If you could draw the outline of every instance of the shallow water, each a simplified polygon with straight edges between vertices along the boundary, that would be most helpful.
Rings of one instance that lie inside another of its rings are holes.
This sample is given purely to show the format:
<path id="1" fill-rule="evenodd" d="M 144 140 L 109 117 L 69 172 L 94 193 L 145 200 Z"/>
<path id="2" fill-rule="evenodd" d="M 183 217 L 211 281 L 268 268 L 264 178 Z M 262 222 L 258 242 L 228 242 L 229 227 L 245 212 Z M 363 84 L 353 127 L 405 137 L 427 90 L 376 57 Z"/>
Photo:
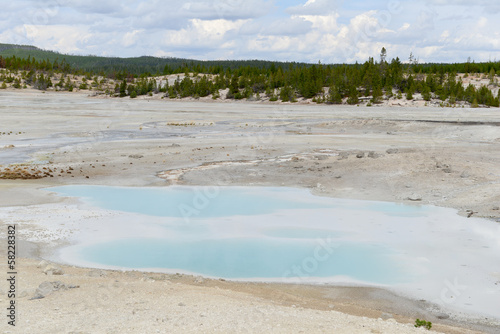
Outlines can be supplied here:
<path id="1" fill-rule="evenodd" d="M 100 218 L 91 232 L 81 234 L 72 246 L 62 249 L 59 257 L 62 261 L 92 267 L 139 269 L 199 274 L 210 277 L 288 282 L 309 282 L 324 283 L 333 282 L 373 284 L 399 288 L 411 295 L 433 301 L 441 306 L 456 307 L 462 310 L 500 315 L 493 306 L 500 296 L 498 281 L 500 281 L 500 230 L 495 223 L 479 219 L 467 219 L 457 215 L 454 210 L 429 206 L 418 206 L 384 202 L 349 200 L 317 197 L 302 189 L 249 187 L 186 187 L 138 188 L 95 186 L 64 186 L 47 189 L 60 195 L 83 198 L 84 206 L 119 213 L 115 218 Z"/>

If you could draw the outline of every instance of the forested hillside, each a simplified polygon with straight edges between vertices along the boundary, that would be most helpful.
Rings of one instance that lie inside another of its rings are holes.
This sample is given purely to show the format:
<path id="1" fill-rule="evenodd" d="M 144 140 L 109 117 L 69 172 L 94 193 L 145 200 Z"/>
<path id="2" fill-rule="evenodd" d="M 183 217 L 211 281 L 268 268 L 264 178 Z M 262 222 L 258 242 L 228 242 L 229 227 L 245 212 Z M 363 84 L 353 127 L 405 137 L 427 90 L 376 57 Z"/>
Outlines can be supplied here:
<path id="1" fill-rule="evenodd" d="M 88 56 L 68 56 L 46 51 L 21 47 L 0 52 L 0 67 L 8 70 L 0 76 L 4 89 L 9 84 L 15 88 L 31 86 L 38 89 L 47 89 L 53 87 L 58 90 L 88 89 L 112 96 L 131 97 L 148 94 L 159 94 L 171 98 L 200 97 L 210 96 L 214 99 L 220 98 L 220 92 L 226 90 L 225 99 L 259 99 L 264 96 L 271 101 L 295 102 L 299 99 L 311 99 L 317 103 L 340 104 L 357 104 L 368 98 L 370 104 L 376 104 L 392 97 L 412 100 L 417 93 L 426 101 L 436 98 L 450 106 L 462 101 L 474 106 L 482 105 L 500 107 L 497 77 L 500 73 L 500 62 L 477 63 L 471 62 L 452 64 L 418 64 L 411 54 L 408 62 L 403 63 L 398 57 L 386 62 L 386 50 L 382 49 L 379 59 L 370 58 L 364 63 L 331 65 L 315 64 L 281 63 L 262 61 L 195 61 L 183 59 L 165 59 L 150 57 L 128 58 L 111 58 Z M 470 75 L 487 81 L 480 86 L 465 83 Z M 173 83 L 166 80 L 159 84 L 161 76 L 181 74 Z M 52 55 L 46 58 L 37 58 L 35 54 L 40 53 Z M 18 55 L 5 56 L 5 54 L 18 52 Z M 13 73 L 22 73 L 19 78 Z"/>
<path id="2" fill-rule="evenodd" d="M 178 58 L 163 58 L 146 56 L 130 58 L 87 56 L 66 55 L 51 51 L 42 50 L 33 46 L 29 46 L 6 44 L 0 44 L 0 56 L 6 58 L 14 56 L 21 59 L 34 58 L 40 60 L 45 60 L 51 62 L 64 62 L 68 64 L 76 71 L 96 73 L 105 76 L 111 76 L 125 72 L 135 75 L 147 74 L 151 76 L 156 75 L 179 73 L 185 72 L 187 68 L 196 70 L 199 72 L 207 72 L 214 73 L 223 71 L 227 69 L 235 69 L 246 66 L 258 68 L 269 68 L 273 65 L 287 65 L 288 63 L 275 62 L 258 60 L 226 60 L 206 61 Z M 301 64 L 307 67 L 308 64 Z"/>

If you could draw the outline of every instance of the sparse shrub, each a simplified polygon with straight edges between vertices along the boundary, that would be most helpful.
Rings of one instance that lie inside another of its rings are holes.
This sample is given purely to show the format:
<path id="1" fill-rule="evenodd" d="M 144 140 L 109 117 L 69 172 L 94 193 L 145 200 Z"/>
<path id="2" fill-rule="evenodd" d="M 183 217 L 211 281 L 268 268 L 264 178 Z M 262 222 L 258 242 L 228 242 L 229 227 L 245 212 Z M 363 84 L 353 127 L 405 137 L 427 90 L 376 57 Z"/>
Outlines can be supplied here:
<path id="1" fill-rule="evenodd" d="M 414 326 L 418 328 L 419 327 L 423 327 L 429 330 L 432 328 L 432 323 L 429 321 L 424 320 L 416 319 L 415 324 Z"/>
<path id="2" fill-rule="evenodd" d="M 20 80 L 17 77 L 14 81 L 14 84 L 13 82 L 12 87 L 17 89 L 21 88 Z"/>
<path id="3" fill-rule="evenodd" d="M 411 88 L 410 90 L 409 88 L 406 94 L 406 99 L 409 100 L 413 100 L 413 96 Z"/>
<path id="4" fill-rule="evenodd" d="M 216 90 L 213 92 L 212 99 L 215 100 L 217 99 L 221 97 L 220 96 L 219 90 Z"/>
<path id="5" fill-rule="evenodd" d="M 352 87 L 350 91 L 349 96 L 347 100 L 347 103 L 351 105 L 353 105 L 358 104 L 359 100 L 358 96 L 358 92 L 356 88 L 354 87 Z"/>
<path id="6" fill-rule="evenodd" d="M 393 97 L 393 93 L 392 88 L 389 84 L 385 89 L 385 94 L 388 99 L 392 97 Z"/>
<path id="7" fill-rule="evenodd" d="M 479 107 L 478 102 L 476 98 L 475 97 L 471 105 L 471 108 L 477 108 Z"/>
<path id="8" fill-rule="evenodd" d="M 452 106 L 453 105 L 456 103 L 456 98 L 454 94 L 451 94 L 450 99 L 449 97 L 449 102 Z"/>

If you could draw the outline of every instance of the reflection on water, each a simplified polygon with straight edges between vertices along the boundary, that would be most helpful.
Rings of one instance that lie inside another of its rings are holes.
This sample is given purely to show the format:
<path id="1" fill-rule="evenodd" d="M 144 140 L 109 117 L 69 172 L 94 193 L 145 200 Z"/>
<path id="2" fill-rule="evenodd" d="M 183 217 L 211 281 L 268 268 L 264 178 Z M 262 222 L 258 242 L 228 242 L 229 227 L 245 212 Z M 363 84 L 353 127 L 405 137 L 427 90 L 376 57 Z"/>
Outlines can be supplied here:
<path id="1" fill-rule="evenodd" d="M 93 186 L 64 186 L 49 189 L 61 195 L 81 197 L 88 203 L 105 209 L 157 217 L 163 232 L 153 238 L 135 232 L 125 239 L 110 237 L 103 241 L 80 246 L 72 252 L 86 262 L 125 268 L 161 268 L 228 278 L 318 278 L 347 277 L 354 280 L 382 284 L 389 284 L 410 279 L 412 272 L 403 270 L 404 265 L 398 264 L 396 260 L 400 254 L 392 247 L 379 240 L 369 240 L 363 230 L 355 225 L 371 223 L 366 220 L 366 213 L 371 214 L 378 209 L 387 218 L 411 218 L 420 217 L 433 209 L 391 203 L 343 200 L 317 197 L 304 190 L 280 188 L 224 187 L 182 187 L 148 188 Z M 144 221 L 136 222 L 146 231 L 151 220 L 144 217 Z M 343 221 L 351 214 L 352 223 Z"/>

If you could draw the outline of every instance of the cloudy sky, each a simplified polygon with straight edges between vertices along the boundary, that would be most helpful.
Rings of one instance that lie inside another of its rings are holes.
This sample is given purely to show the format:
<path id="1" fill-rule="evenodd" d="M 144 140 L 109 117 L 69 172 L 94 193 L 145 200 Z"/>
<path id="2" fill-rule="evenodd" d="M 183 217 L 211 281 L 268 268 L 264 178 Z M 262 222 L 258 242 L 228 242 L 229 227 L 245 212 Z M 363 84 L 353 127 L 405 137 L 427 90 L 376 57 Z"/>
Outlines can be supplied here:
<path id="1" fill-rule="evenodd" d="M 406 61 L 411 51 L 421 62 L 463 62 L 470 58 L 476 61 L 500 60 L 500 0 L 426 0 L 422 1 L 362 0 L 174 0 L 0 0 L 0 43 L 30 44 L 64 53 L 128 57 L 145 55 L 181 57 L 200 59 L 256 59 L 334 63 L 364 61 L 370 56 L 378 58 L 382 46 L 388 50 L 388 59 L 399 57 Z"/>

